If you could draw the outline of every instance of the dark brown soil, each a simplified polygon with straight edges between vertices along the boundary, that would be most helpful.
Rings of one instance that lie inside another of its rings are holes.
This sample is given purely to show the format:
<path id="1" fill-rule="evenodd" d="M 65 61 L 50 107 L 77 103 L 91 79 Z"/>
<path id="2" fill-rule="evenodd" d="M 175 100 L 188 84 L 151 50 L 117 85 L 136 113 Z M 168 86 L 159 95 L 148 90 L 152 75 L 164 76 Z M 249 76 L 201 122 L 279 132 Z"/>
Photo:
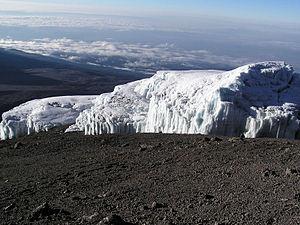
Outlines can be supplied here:
<path id="1" fill-rule="evenodd" d="M 86 136 L 81 133 L 64 133 L 62 128 L 56 128 L 47 133 L 41 133 L 22 138 L 0 142 L 0 224 L 220 224 L 300 224 L 300 141 L 268 139 L 247 139 L 193 135 L 177 135 L 155 134 Z"/>

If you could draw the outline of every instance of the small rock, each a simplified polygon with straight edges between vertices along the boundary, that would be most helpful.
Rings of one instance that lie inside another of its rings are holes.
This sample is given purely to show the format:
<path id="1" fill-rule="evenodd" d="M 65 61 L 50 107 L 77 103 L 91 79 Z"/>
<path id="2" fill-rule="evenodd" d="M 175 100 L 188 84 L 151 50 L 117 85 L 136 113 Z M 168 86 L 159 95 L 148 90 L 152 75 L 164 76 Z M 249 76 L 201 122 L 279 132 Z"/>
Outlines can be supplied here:
<path id="1" fill-rule="evenodd" d="M 154 201 L 151 205 L 151 207 L 152 209 L 161 208 L 163 207 L 163 205 L 159 203 L 155 202 Z"/>
<path id="2" fill-rule="evenodd" d="M 163 221 L 168 221 L 168 217 L 166 215 L 163 217 Z"/>
<path id="3" fill-rule="evenodd" d="M 36 209 L 33 210 L 30 216 L 30 221 L 34 221 L 39 219 L 40 217 L 44 217 L 49 215 L 51 214 L 51 210 L 49 204 L 46 202 L 44 203 L 36 208 Z"/>
<path id="4" fill-rule="evenodd" d="M 294 199 L 298 200 L 300 203 L 300 193 L 296 193 L 298 194 L 295 194 Z"/>
<path id="5" fill-rule="evenodd" d="M 204 137 L 204 139 L 202 139 L 206 142 L 209 142 L 211 139 L 208 137 Z"/>
<path id="6" fill-rule="evenodd" d="M 104 193 L 97 195 L 98 198 L 104 198 L 109 196 L 110 194 L 111 193 L 108 192 Z"/>
<path id="7" fill-rule="evenodd" d="M 159 143 L 155 146 L 158 147 L 162 147 L 164 145 L 161 143 Z"/>
<path id="8" fill-rule="evenodd" d="M 220 142 L 223 140 L 224 139 L 222 139 L 218 137 L 214 137 L 213 141 Z"/>
<path id="9" fill-rule="evenodd" d="M 154 146 L 150 145 L 142 144 L 141 146 L 140 144 L 139 151 L 153 150 Z"/>
<path id="10" fill-rule="evenodd" d="M 8 211 L 13 209 L 13 207 L 14 209 L 16 205 L 14 204 L 16 203 L 13 203 L 9 205 L 4 208 L 4 211 Z"/>
<path id="11" fill-rule="evenodd" d="M 265 177 L 272 177 L 270 176 L 277 177 L 278 176 L 276 172 L 268 169 L 266 169 L 266 170 L 262 172 L 262 176 Z"/>
<path id="12" fill-rule="evenodd" d="M 151 208 L 154 208 L 152 209 L 157 208 L 157 202 L 153 202 L 151 205 Z"/>
<path id="13" fill-rule="evenodd" d="M 187 207 L 187 208 L 191 208 L 190 209 L 195 207 L 191 204 L 190 203 Z"/>
<path id="14" fill-rule="evenodd" d="M 230 138 L 227 140 L 232 143 L 236 142 L 240 140 L 240 138 L 234 137 Z"/>
<path id="15" fill-rule="evenodd" d="M 275 222 L 275 218 L 269 218 L 266 222 L 267 225 L 271 225 Z"/>
<path id="16" fill-rule="evenodd" d="M 14 149 L 17 149 L 21 147 L 22 146 L 24 145 L 20 142 L 18 142 L 14 145 Z"/>
<path id="17" fill-rule="evenodd" d="M 147 149 L 148 148 L 140 147 L 139 146 L 139 151 L 146 151 Z"/>
<path id="18" fill-rule="evenodd" d="M 103 224 L 118 225 L 123 225 L 127 224 L 120 216 L 116 215 L 110 215 L 112 216 L 108 216 L 103 219 L 99 224 Z"/>
<path id="19" fill-rule="evenodd" d="M 215 222 L 214 225 L 226 225 L 230 224 L 229 220 L 224 220 L 226 221 L 219 222 Z"/>
<path id="20" fill-rule="evenodd" d="M 150 208 L 147 206 L 143 206 L 145 205 L 139 207 L 140 212 L 141 211 L 148 210 Z"/>
<path id="21" fill-rule="evenodd" d="M 74 200 L 83 200 L 87 199 L 87 196 L 79 194 L 77 195 L 75 195 L 71 197 L 73 201 Z"/>
<path id="22" fill-rule="evenodd" d="M 77 178 L 84 174 L 84 171 L 81 171 L 77 173 L 75 175 L 76 179 Z"/>
<path id="23" fill-rule="evenodd" d="M 206 200 L 210 200 L 214 199 L 214 196 L 207 194 L 206 193 L 204 197 Z"/>
<path id="24" fill-rule="evenodd" d="M 99 216 L 99 213 L 95 212 L 97 213 L 92 214 L 94 215 L 87 216 L 83 216 L 82 218 L 84 221 L 91 222 L 95 217 Z"/>
<path id="25" fill-rule="evenodd" d="M 298 174 L 298 171 L 294 169 L 287 168 L 285 172 L 286 177 L 287 176 L 289 176 L 293 175 Z"/>
<path id="26" fill-rule="evenodd" d="M 69 190 L 65 190 L 64 189 L 63 194 L 67 194 L 71 192 Z"/>
<path id="27" fill-rule="evenodd" d="M 223 173 L 228 177 L 232 177 L 232 173 L 228 172 Z"/>
<path id="28" fill-rule="evenodd" d="M 172 208 L 171 207 L 169 211 L 171 212 L 169 213 L 175 213 L 177 211 Z"/>
<path id="29" fill-rule="evenodd" d="M 70 214 L 71 213 L 62 209 L 56 208 L 51 208 L 49 204 L 48 205 L 47 201 L 32 211 L 28 218 L 30 221 L 31 222 L 46 218 L 48 218 L 54 216 L 69 216 Z"/>

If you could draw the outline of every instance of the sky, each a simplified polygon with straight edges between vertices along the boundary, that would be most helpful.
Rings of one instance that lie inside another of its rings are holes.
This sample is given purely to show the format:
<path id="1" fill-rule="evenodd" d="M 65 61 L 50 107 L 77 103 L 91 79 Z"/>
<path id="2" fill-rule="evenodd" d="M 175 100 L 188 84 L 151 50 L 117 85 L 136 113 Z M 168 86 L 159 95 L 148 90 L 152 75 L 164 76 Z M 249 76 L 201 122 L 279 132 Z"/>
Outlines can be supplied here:
<path id="1" fill-rule="evenodd" d="M 189 16 L 199 16 L 206 15 L 220 17 L 237 17 L 247 19 L 263 20 L 276 21 L 291 22 L 295 23 L 300 21 L 300 0 L 212 0 L 209 1 L 205 0 L 153 0 L 149 1 L 141 0 L 50 0 L 0 0 L 1 10 L 16 11 L 22 11 L 41 12 L 45 11 L 50 12 L 76 12 L 96 14 L 111 14 L 132 16 L 153 15 L 173 15 L 177 14 Z"/>

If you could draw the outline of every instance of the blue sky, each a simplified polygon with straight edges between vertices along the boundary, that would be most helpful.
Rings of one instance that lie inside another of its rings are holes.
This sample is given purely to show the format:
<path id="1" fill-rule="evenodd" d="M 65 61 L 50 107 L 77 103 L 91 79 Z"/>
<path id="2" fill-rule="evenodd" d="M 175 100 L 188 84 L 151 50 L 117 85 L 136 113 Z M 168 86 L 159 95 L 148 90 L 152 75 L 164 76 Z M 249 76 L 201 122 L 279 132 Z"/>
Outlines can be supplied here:
<path id="1" fill-rule="evenodd" d="M 70 12 L 76 11 L 77 13 L 81 9 L 83 13 L 100 13 L 126 15 L 135 15 L 139 16 L 143 15 L 160 14 L 173 15 L 177 13 L 194 16 L 201 15 L 206 15 L 228 17 L 238 17 L 248 19 L 275 21 L 280 21 L 300 23 L 300 0 L 213 0 L 208 1 L 206 0 L 153 0 L 149 1 L 137 0 L 50 0 L 0 0 L 2 10 L 22 10 L 22 6 L 25 10 L 30 11 L 30 9 L 34 12 L 47 10 L 55 12 L 56 10 Z M 62 7 L 62 4 L 69 6 L 67 7 Z M 52 4 L 48 8 L 46 4 Z M 37 4 L 34 8 L 34 3 Z M 83 7 L 76 7 L 80 5 Z"/>

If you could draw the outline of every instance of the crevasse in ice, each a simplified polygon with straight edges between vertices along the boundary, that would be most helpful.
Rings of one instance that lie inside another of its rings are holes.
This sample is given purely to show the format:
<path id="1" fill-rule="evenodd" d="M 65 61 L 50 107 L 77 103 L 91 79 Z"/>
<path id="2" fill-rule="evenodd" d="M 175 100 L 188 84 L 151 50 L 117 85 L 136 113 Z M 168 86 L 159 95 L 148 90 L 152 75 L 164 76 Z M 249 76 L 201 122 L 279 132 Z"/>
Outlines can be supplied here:
<path id="1" fill-rule="evenodd" d="M 300 75 L 294 72 L 292 67 L 282 62 L 264 62 L 246 65 L 231 71 L 217 71 L 213 70 L 199 71 L 159 71 L 151 78 L 133 82 L 115 87 L 113 92 L 100 95 L 94 102 L 93 106 L 83 111 L 76 120 L 76 124 L 69 127 L 67 131 L 83 131 L 87 134 L 120 133 L 153 132 L 171 133 L 208 134 L 235 136 L 243 134 L 247 137 L 261 137 L 300 138 L 300 116 L 299 112 L 300 96 Z"/>

